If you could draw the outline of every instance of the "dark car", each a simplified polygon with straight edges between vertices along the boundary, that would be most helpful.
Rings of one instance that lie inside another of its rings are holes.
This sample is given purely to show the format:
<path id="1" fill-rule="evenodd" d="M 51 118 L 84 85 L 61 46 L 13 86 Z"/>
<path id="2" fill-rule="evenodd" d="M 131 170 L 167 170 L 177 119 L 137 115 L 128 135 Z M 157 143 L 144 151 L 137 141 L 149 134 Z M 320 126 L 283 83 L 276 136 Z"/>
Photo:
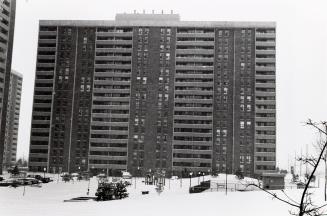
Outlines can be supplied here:
<path id="1" fill-rule="evenodd" d="M 34 178 L 26 177 L 28 178 L 19 178 L 18 177 L 17 182 L 19 182 L 19 185 L 33 185 L 41 183 L 39 182 L 41 181 Z"/>
<path id="2" fill-rule="evenodd" d="M 42 182 L 43 183 L 48 183 L 52 181 L 54 181 L 48 177 L 43 177 L 40 175 L 29 175 L 26 177 L 33 178 L 34 178 Z"/>
<path id="3" fill-rule="evenodd" d="M 48 183 L 54 180 L 50 179 L 52 178 L 46 177 L 41 179 L 42 183 Z"/>
<path id="4" fill-rule="evenodd" d="M 26 176 L 29 178 L 34 178 L 38 180 L 41 180 L 42 178 L 42 176 L 40 175 L 36 175 L 30 174 Z"/>
<path id="5" fill-rule="evenodd" d="M 0 182 L 0 187 L 7 187 L 9 186 L 14 187 L 18 187 L 20 184 L 17 180 L 11 179 L 7 180 L 5 180 Z"/>

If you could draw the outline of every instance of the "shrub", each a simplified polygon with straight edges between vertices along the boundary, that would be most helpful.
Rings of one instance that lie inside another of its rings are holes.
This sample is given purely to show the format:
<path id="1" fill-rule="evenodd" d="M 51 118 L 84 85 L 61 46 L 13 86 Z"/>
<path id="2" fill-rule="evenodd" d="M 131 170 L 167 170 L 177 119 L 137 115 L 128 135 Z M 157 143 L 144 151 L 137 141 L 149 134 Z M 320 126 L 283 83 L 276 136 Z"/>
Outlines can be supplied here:
<path id="1" fill-rule="evenodd" d="M 239 169 L 235 172 L 236 177 L 239 179 L 244 179 L 244 175 L 242 171 Z"/>
<path id="2" fill-rule="evenodd" d="M 104 182 L 99 184 L 97 191 L 95 195 L 97 197 L 96 200 L 99 201 L 104 201 L 118 199 L 122 199 L 128 197 L 127 189 L 126 188 L 126 184 L 125 184 L 122 182 L 112 183 L 108 183 Z"/>

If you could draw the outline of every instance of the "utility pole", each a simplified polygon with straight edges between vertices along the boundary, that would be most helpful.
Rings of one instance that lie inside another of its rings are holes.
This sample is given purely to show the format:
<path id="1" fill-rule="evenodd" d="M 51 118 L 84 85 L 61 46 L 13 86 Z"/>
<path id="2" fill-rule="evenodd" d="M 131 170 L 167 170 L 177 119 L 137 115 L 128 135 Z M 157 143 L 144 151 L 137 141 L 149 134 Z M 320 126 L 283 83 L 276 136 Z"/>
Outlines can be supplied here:
<path id="1" fill-rule="evenodd" d="M 308 163 L 306 163 L 306 165 L 305 170 L 306 168 L 305 174 L 308 175 Z M 306 157 L 308 160 L 308 145 L 306 145 Z"/>
<path id="2" fill-rule="evenodd" d="M 326 192 L 327 188 L 327 157 L 326 159 L 327 155 L 327 149 L 326 147 L 325 158 L 325 182 L 324 187 L 325 185 L 324 192 L 324 198 L 326 202 L 327 200 L 327 190 Z M 327 124 L 323 124 L 325 125 L 325 132 L 327 135 Z M 326 143 L 327 141 L 327 136 L 326 138 Z"/>
<path id="3" fill-rule="evenodd" d="M 300 164 L 300 179 L 301 181 L 302 173 L 302 161 Z M 302 147 L 301 150 L 301 159 L 303 159 L 302 152 Z"/>
<path id="4" fill-rule="evenodd" d="M 295 150 L 294 161 L 294 175 L 296 175 L 296 152 Z"/>
<path id="5" fill-rule="evenodd" d="M 228 186 L 227 185 L 227 178 L 228 180 L 227 175 L 227 163 L 226 166 L 226 174 L 225 178 L 226 176 L 225 181 L 225 194 L 227 195 Z"/>

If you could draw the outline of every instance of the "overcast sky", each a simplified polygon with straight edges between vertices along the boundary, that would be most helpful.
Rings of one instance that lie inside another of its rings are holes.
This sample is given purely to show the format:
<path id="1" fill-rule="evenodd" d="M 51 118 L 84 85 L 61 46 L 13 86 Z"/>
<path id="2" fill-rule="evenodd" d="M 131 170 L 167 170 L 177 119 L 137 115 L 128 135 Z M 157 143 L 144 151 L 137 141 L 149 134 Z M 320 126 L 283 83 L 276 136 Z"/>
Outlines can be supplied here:
<path id="1" fill-rule="evenodd" d="M 166 14 L 173 10 L 181 15 L 181 20 L 190 21 L 194 20 L 213 21 L 277 21 L 277 26 L 277 154 L 277 163 L 280 167 L 287 168 L 288 161 L 293 162 L 295 152 L 299 153 L 302 147 L 304 153 L 307 145 L 312 145 L 317 137 L 313 129 L 304 126 L 303 122 L 310 118 L 314 120 L 327 120 L 327 11 L 327 0 L 321 0 L 304 1 L 300 0 L 204 0 L 164 0 L 160 1 L 152 0 L 17 0 L 16 20 L 13 58 L 12 67 L 24 75 L 18 146 L 18 157 L 27 157 L 29 148 L 35 68 L 37 45 L 38 23 L 39 19 L 92 19 L 113 20 L 116 13 L 131 12 L 135 11 L 150 13 L 154 10 L 160 14 L 162 9 Z"/>

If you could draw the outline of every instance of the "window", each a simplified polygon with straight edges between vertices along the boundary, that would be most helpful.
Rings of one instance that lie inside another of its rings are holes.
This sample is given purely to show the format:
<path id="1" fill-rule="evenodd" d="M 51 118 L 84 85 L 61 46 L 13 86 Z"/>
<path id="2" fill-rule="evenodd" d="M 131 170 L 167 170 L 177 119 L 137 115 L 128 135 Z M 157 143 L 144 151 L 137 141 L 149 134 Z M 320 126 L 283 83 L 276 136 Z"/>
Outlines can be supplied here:
<path id="1" fill-rule="evenodd" d="M 244 129 L 244 121 L 240 121 L 240 128 L 243 129 Z"/>
<path id="2" fill-rule="evenodd" d="M 244 96 L 240 96 L 240 103 L 244 103 Z"/>

